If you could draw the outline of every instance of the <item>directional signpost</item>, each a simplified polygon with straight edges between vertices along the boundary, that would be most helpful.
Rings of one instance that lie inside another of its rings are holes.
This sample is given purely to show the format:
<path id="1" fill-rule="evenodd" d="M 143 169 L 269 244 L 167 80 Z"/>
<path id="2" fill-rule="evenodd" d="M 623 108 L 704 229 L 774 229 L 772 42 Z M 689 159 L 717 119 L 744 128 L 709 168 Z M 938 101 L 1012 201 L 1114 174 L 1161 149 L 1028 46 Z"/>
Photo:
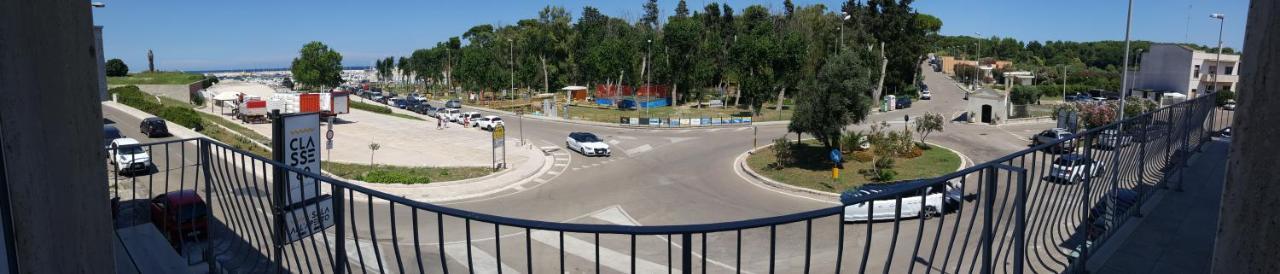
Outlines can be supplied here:
<path id="1" fill-rule="evenodd" d="M 832 177 L 833 180 L 838 180 L 839 176 L 839 170 L 841 166 L 842 159 L 840 149 L 832 149 L 830 152 L 830 160 L 833 162 Z"/>

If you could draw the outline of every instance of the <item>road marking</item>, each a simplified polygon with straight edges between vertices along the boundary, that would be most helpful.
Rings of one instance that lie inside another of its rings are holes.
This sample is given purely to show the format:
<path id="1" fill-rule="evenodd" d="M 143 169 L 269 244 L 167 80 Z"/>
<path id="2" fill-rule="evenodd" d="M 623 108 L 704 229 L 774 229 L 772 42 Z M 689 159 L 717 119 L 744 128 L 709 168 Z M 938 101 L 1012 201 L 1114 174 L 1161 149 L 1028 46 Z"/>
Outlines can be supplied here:
<path id="1" fill-rule="evenodd" d="M 641 153 L 646 152 L 652 149 L 652 146 L 646 144 L 639 147 L 634 148 L 625 150 L 624 153 L 631 156 L 634 156 Z"/>
<path id="2" fill-rule="evenodd" d="M 548 181 L 547 179 L 539 178 L 535 178 L 533 181 L 536 183 L 544 183 Z"/>
<path id="3" fill-rule="evenodd" d="M 561 174 L 561 171 L 557 171 L 553 170 L 554 171 L 548 171 L 547 174 L 556 175 Z"/>
<path id="4" fill-rule="evenodd" d="M 630 273 L 631 261 L 630 255 L 602 247 L 599 249 L 600 265 L 622 273 Z M 595 243 L 583 240 L 573 237 L 563 237 L 564 242 L 563 251 L 568 254 L 582 258 L 589 261 L 594 260 L 596 247 Z M 542 244 L 555 248 L 561 248 L 559 234 L 551 231 L 536 230 L 532 232 L 532 239 Z M 635 261 L 636 273 L 663 273 L 667 271 L 667 267 L 663 265 L 642 259 L 636 258 Z"/>
<path id="5" fill-rule="evenodd" d="M 722 128 L 713 128 L 715 129 L 711 129 L 706 132 L 716 132 L 722 130 Z"/>
<path id="6" fill-rule="evenodd" d="M 621 142 L 615 139 L 613 139 L 606 142 L 609 144 L 612 145 L 616 145 Z"/>
<path id="7" fill-rule="evenodd" d="M 362 268 L 376 272 L 384 272 L 378 267 L 390 265 L 382 258 L 375 256 L 374 247 L 373 243 L 363 240 L 345 239 L 342 241 L 345 245 L 349 241 L 355 241 L 356 248 L 347 248 L 346 251 L 349 265 L 354 265 L 363 262 Z M 331 249 L 337 241 L 336 241 L 333 234 L 327 233 L 323 233 L 328 240 L 327 242 Z M 358 258 L 359 260 L 353 261 L 352 258 Z"/>
<path id="8" fill-rule="evenodd" d="M 678 143 L 686 141 L 698 139 L 698 137 L 668 137 L 667 139 L 672 143 Z"/>
<path id="9" fill-rule="evenodd" d="M 621 205 L 614 205 L 589 214 L 575 218 L 574 219 L 589 217 L 617 225 L 640 226 L 641 224 L 626 212 Z M 707 259 L 708 263 L 731 270 L 736 270 L 736 267 L 715 260 Z M 666 240 L 668 238 L 664 236 L 653 236 L 664 242 L 670 242 L 674 247 L 683 248 L 680 244 Z M 639 271 L 639 265 L 642 260 L 637 258 L 637 272 L 642 273 L 656 273 L 654 272 Z M 691 252 L 695 258 L 700 258 L 703 256 L 698 252 Z M 602 252 L 602 261 L 605 248 L 601 248 Z M 744 273 L 752 273 L 747 271 L 741 271 Z M 674 270 L 679 271 L 679 269 Z"/>
<path id="10" fill-rule="evenodd" d="M 739 128 L 733 131 L 738 132 L 744 131 L 750 129 L 749 127 L 742 127 L 740 128 Z"/>
<path id="11" fill-rule="evenodd" d="M 635 140 L 638 138 L 631 136 L 616 136 L 613 138 L 628 140 Z"/>
<path id="12" fill-rule="evenodd" d="M 557 160 L 558 163 L 553 164 L 553 166 L 558 167 L 566 166 L 568 165 L 567 161 L 563 163 L 559 163 Z"/>
<path id="13" fill-rule="evenodd" d="M 577 171 L 583 168 L 581 167 L 575 167 L 570 170 L 575 171 Z"/>
<path id="14" fill-rule="evenodd" d="M 498 272 L 497 266 L 499 262 L 490 254 L 471 244 L 470 248 L 473 270 L 476 273 L 494 273 Z M 465 243 L 445 244 L 445 251 L 451 259 L 463 265 L 468 265 L 467 257 L 468 245 Z M 500 263 L 503 273 L 520 273 L 515 269 L 510 267 L 504 263 Z"/>

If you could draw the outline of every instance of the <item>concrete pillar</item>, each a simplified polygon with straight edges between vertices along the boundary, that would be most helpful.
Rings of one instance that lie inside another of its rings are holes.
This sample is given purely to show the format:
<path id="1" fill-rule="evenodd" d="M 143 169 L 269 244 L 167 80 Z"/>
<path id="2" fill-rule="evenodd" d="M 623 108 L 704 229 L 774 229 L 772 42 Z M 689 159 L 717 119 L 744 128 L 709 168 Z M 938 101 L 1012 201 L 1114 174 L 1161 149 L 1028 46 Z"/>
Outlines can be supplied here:
<path id="1" fill-rule="evenodd" d="M 1238 106 L 1234 118 L 1233 135 L 1213 257 L 1212 273 L 1280 273 L 1280 223 L 1280 184 L 1276 183 L 1280 175 L 1280 169 L 1275 169 L 1275 163 L 1280 160 L 1280 142 L 1273 142 L 1280 134 L 1280 93 L 1276 92 L 1280 85 L 1280 58 L 1280 16 L 1280 2 L 1267 0 L 1251 1 L 1247 22 L 1245 42 L 1240 71 Z"/>
<path id="2" fill-rule="evenodd" d="M 38 1 L 0 1 L 0 80 L 0 158 L 0 211 L 4 217 L 0 224 L 4 231 L 5 251 L 11 251 L 9 273 L 101 273 L 114 271 L 112 225 L 101 128 L 103 124 L 96 67 L 98 58 L 90 11 L 90 2 L 82 0 L 42 0 Z"/>

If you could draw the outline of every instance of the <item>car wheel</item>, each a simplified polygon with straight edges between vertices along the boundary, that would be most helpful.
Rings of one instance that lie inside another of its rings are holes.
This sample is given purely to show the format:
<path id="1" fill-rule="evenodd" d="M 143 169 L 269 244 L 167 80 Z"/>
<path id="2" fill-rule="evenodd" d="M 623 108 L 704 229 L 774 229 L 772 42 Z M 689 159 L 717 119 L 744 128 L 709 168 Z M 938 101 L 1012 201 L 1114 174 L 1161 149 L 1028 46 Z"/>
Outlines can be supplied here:
<path id="1" fill-rule="evenodd" d="M 940 214 L 937 208 L 933 206 L 925 206 L 922 211 L 924 211 L 920 213 L 922 214 L 921 218 L 927 220 L 935 216 L 941 215 Z"/>

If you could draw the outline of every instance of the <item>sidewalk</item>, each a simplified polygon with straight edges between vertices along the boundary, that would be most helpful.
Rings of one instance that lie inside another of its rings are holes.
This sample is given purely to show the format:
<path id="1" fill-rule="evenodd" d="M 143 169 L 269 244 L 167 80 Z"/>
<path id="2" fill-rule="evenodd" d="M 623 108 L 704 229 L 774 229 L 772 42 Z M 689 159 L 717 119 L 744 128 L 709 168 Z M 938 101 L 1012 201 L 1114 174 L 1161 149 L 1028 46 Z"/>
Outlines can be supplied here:
<path id="1" fill-rule="evenodd" d="M 1192 157 L 1183 192 L 1171 190 L 1163 191 L 1163 198 L 1142 218 L 1131 219 L 1131 223 L 1124 225 L 1113 240 L 1118 246 L 1110 256 L 1099 256 L 1090 261 L 1090 269 L 1100 273 L 1209 273 L 1223 187 L 1229 141 L 1215 140 L 1204 145 L 1202 152 Z M 1127 232 L 1128 236 L 1120 237 Z"/>

